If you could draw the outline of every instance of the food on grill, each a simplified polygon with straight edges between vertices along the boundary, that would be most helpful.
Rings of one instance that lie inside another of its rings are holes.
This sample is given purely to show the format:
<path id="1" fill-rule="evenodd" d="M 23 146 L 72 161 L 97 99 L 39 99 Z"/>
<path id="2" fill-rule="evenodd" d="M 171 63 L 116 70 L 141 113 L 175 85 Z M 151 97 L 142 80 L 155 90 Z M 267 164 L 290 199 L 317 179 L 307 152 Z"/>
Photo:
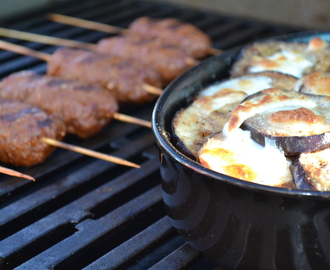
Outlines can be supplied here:
<path id="1" fill-rule="evenodd" d="M 125 102 L 138 104 L 142 104 L 155 98 L 155 96 L 147 92 L 143 87 L 144 84 L 151 85 L 157 87 L 162 87 L 162 83 L 159 74 L 155 71 L 145 67 L 136 61 L 108 55 L 96 53 L 89 51 L 65 48 L 60 48 L 52 54 L 48 61 L 47 74 L 52 76 L 56 76 L 67 79 L 79 80 L 89 84 L 95 84 L 106 88 L 112 92 L 120 102 Z"/>
<path id="2" fill-rule="evenodd" d="M 0 27 L 0 34 L 4 36 L 37 42 L 66 47 L 85 49 L 97 52 L 103 54 L 109 54 L 118 57 L 133 59 L 144 66 L 157 72 L 162 79 L 164 85 L 166 85 L 179 75 L 193 66 L 199 63 L 199 61 L 189 57 L 183 50 L 172 44 L 163 42 L 157 38 L 150 37 L 145 38 L 140 36 L 119 36 L 101 39 L 97 44 L 93 44 L 41 35 L 19 31 L 6 29 Z"/>
<path id="3" fill-rule="evenodd" d="M 173 18 L 158 19 L 154 19 L 147 17 L 141 17 L 137 19 L 130 24 L 129 29 L 126 29 L 105 24 L 72 17 L 58 14 L 48 14 L 48 18 L 54 21 L 71 25 L 109 33 L 114 33 L 135 36 L 142 36 L 145 38 L 158 38 L 162 40 L 166 43 L 170 43 L 182 48 L 191 58 L 202 59 L 210 53 L 213 54 L 217 54 L 221 51 L 211 47 L 212 40 L 202 31 L 191 24 L 183 22 Z"/>
<path id="4" fill-rule="evenodd" d="M 265 71 L 263 72 L 246 74 L 239 76 L 229 78 L 224 80 L 220 82 L 215 83 L 207 87 L 197 94 L 197 98 L 204 96 L 210 96 L 220 91 L 229 89 L 237 91 L 242 91 L 249 95 L 253 94 L 259 91 L 269 88 L 279 88 L 289 90 L 294 90 L 298 79 L 290 75 L 284 74 L 279 72 L 269 71 Z"/>
<path id="5" fill-rule="evenodd" d="M 65 135 L 65 127 L 63 122 L 53 115 L 48 115 L 37 107 L 31 107 L 31 105 L 17 101 L 0 98 L 0 160 L 5 163 L 11 164 L 17 166 L 29 166 L 40 163 L 46 159 L 53 151 L 54 147 L 47 144 L 41 141 L 41 138 L 45 137 L 52 138 L 56 140 L 61 140 Z"/>
<path id="6" fill-rule="evenodd" d="M 317 37 L 310 40 L 309 43 L 296 43 L 276 41 L 271 41 L 260 43 L 255 43 L 245 49 L 238 61 L 235 62 L 231 70 L 231 75 L 236 76 L 248 73 L 259 72 L 267 70 L 279 71 L 280 72 L 292 75 L 299 78 L 314 71 L 326 71 L 330 69 L 330 50 L 328 42 L 327 42 Z"/>
<path id="7" fill-rule="evenodd" d="M 199 160 L 201 164 L 208 168 L 218 172 L 224 174 L 243 180 L 249 181 L 255 183 L 280 187 L 285 187 L 292 188 L 293 186 L 292 176 L 289 168 L 289 164 L 282 151 L 278 149 L 275 143 L 271 141 L 267 142 L 265 146 L 262 146 L 251 139 L 250 132 L 238 129 L 229 136 L 225 136 L 221 133 L 216 134 L 207 141 L 199 151 Z"/>
<path id="8" fill-rule="evenodd" d="M 114 114 L 119 109 L 116 101 L 112 94 L 106 89 L 93 85 L 88 85 L 84 83 L 72 80 L 63 79 L 58 77 L 40 75 L 31 71 L 20 71 L 12 74 L 2 80 L 0 91 L 0 96 L 4 98 L 17 100 L 26 102 L 34 106 L 38 106 L 49 114 L 53 114 L 62 119 L 65 125 L 67 133 L 74 134 L 82 138 L 88 138 L 95 135 L 110 122 Z"/>
<path id="9" fill-rule="evenodd" d="M 199 149 L 211 135 L 222 130 L 223 125 L 228 121 L 231 112 L 247 95 L 243 92 L 231 90 L 223 90 L 211 96 L 202 97 L 195 101 L 187 108 L 178 112 L 172 122 L 173 131 L 178 142 L 177 147 L 188 156 L 195 158 Z"/>
<path id="10" fill-rule="evenodd" d="M 147 67 L 157 71 L 163 79 L 163 83 L 166 85 L 182 73 L 198 63 L 199 62 L 189 57 L 185 52 L 174 45 L 163 41 L 158 38 L 151 37 L 131 36 L 115 36 L 117 37 L 104 38 L 99 41 L 96 46 L 96 51 L 100 53 L 108 54 L 121 57 L 127 57 L 138 61 Z"/>
<path id="11" fill-rule="evenodd" d="M 316 190 L 321 191 L 330 191 L 330 148 L 312 153 L 304 153 L 298 156 L 291 166 L 292 173 L 296 187 L 300 189 Z"/>
<path id="12" fill-rule="evenodd" d="M 233 64 L 230 78 L 219 83 L 211 85 L 192 98 L 193 102 L 188 107 L 177 112 L 172 121 L 172 125 L 176 146 L 182 153 L 196 160 L 206 167 L 221 173 L 240 179 L 273 186 L 324 191 L 329 191 L 329 185 L 328 156 L 330 159 L 330 50 L 327 42 L 319 38 L 312 38 L 309 43 L 291 43 L 275 41 L 254 44 L 243 51 L 242 57 Z M 270 79 L 266 74 L 281 74 L 281 79 L 274 84 L 270 84 Z M 260 73 L 266 76 L 259 79 Z M 244 77 L 247 81 L 240 81 Z M 262 70 L 261 65 L 267 68 Z M 287 77 L 283 79 L 286 73 Z"/>
<path id="13" fill-rule="evenodd" d="M 169 42 L 176 45 L 185 50 L 187 54 L 191 56 L 192 58 L 201 59 L 208 55 L 209 48 L 212 46 L 212 42 L 210 38 L 202 31 L 191 24 L 185 23 L 176 19 L 172 18 L 159 19 L 155 19 L 148 17 L 140 17 L 131 23 L 128 29 L 131 35 L 137 34 L 146 37 L 156 37 L 161 39 L 165 42 Z"/>
<path id="14" fill-rule="evenodd" d="M 313 72 L 313 73 L 303 76 L 297 83 L 295 87 L 295 89 L 297 92 L 309 94 L 322 95 L 330 96 L 330 73 L 328 72 Z"/>
<path id="15" fill-rule="evenodd" d="M 316 151 L 330 147 L 330 137 L 328 133 L 330 130 L 330 97 L 302 94 L 294 91 L 275 89 L 267 89 L 250 96 L 242 103 L 234 109 L 230 118 L 223 130 L 228 136 L 242 125 L 246 129 L 250 130 L 252 138 L 263 145 L 266 137 L 272 140 L 276 141 L 277 145 L 284 151 L 287 156 L 296 155 L 305 152 Z"/>
<path id="16" fill-rule="evenodd" d="M 210 136 L 222 130 L 223 126 L 228 120 L 233 109 L 249 95 L 264 89 L 272 87 L 282 87 L 286 89 L 293 90 L 297 79 L 291 76 L 275 72 L 263 72 L 261 73 L 249 74 L 234 78 L 228 79 L 212 85 L 202 90 L 197 96 L 195 101 L 188 107 L 179 111 L 174 118 L 172 123 L 173 131 L 178 142 L 177 147 L 187 155 L 195 159 L 200 148 Z"/>

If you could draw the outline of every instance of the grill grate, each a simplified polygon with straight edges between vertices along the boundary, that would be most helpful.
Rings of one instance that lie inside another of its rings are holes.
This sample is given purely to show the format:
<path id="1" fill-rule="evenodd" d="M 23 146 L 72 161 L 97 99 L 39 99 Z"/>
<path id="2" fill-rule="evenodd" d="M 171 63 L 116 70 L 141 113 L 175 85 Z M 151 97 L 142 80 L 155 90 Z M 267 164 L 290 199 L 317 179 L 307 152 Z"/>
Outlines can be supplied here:
<path id="1" fill-rule="evenodd" d="M 73 136 L 67 136 L 64 141 L 80 146 L 125 158 L 141 165 L 142 169 L 133 169 L 86 157 L 66 150 L 58 149 L 42 164 L 27 168 L 13 168 L 35 177 L 38 181 L 32 182 L 3 175 L 0 175 L 0 269 L 87 269 L 127 269 L 131 270 L 148 269 L 216 269 L 215 265 L 184 242 L 171 226 L 164 210 L 161 195 L 158 153 L 152 133 L 149 129 L 114 121 L 93 139 L 83 140 Z M 46 21 L 44 16 L 48 11 L 124 27 L 140 16 L 165 17 L 173 17 L 194 24 L 209 34 L 217 48 L 225 49 L 261 38 L 298 31 L 301 29 L 263 23 L 209 12 L 204 12 L 170 4 L 128 0 L 123 1 L 107 0 L 77 0 L 48 6 L 20 16 L 0 22 L 0 26 L 24 31 L 94 43 L 108 34 Z M 45 72 L 46 64 L 40 60 L 0 50 L 0 79 L 16 71 L 27 69 L 41 73 Z M 150 120 L 154 103 L 143 106 L 123 106 L 120 111 L 144 119 Z M 58 47 L 12 39 L 5 40 L 48 53 L 52 52 Z"/>

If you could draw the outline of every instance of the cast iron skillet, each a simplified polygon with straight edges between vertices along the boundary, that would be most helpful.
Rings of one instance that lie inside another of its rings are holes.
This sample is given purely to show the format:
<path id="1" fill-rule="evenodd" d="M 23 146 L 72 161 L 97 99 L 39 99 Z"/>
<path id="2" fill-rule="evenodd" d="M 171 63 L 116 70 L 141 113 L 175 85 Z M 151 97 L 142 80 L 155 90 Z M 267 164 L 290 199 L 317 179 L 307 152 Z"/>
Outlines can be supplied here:
<path id="1" fill-rule="evenodd" d="M 260 185 L 244 181 L 214 172 L 203 167 L 181 153 L 175 148 L 171 128 L 171 122 L 174 115 L 179 109 L 188 106 L 191 97 L 204 87 L 216 81 L 226 78 L 230 67 L 242 48 L 238 47 L 211 58 L 185 73 L 168 86 L 157 102 L 154 109 L 152 121 L 153 131 L 160 150 L 161 173 L 164 203 L 172 224 L 189 244 L 222 267 L 226 269 L 330 269 L 330 192 L 292 190 Z M 313 37 L 318 36 L 330 42 L 330 32 L 305 32 L 301 33 L 271 38 L 277 40 L 307 42 Z"/>

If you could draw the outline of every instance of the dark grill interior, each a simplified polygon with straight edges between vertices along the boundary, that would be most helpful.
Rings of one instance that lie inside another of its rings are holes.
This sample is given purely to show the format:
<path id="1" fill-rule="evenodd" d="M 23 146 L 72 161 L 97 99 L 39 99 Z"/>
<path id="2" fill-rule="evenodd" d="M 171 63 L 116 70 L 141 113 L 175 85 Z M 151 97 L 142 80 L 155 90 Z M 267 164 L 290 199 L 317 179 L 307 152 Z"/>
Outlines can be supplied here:
<path id="1" fill-rule="evenodd" d="M 88 157 L 59 148 L 42 164 L 27 168 L 13 168 L 36 178 L 36 183 L 0 174 L 0 269 L 123 269 L 215 269 L 217 266 L 186 244 L 176 232 L 172 229 L 163 207 L 161 195 L 158 150 L 151 130 L 134 125 L 114 121 L 96 136 L 88 140 L 82 140 L 74 136 L 66 136 L 66 142 L 124 158 L 141 165 L 142 169 L 133 169 Z M 186 8 L 170 4 L 128 0 L 124 1 L 100 0 L 94 1 L 81 0 L 53 5 L 1 22 L 0 26 L 19 30 L 94 43 L 109 34 L 47 21 L 44 16 L 48 11 L 124 27 L 140 16 L 163 17 L 174 17 L 193 24 L 205 31 L 214 40 L 214 47 L 225 50 L 238 45 L 265 37 L 294 32 L 302 29 L 269 24 Z M 0 77 L 3 78 L 13 72 L 26 69 L 44 73 L 47 64 L 37 59 L 5 51 L 0 51 Z M 142 106 L 123 106 L 120 111 L 141 118 L 150 120 L 154 103 Z M 53 52 L 57 47 L 11 39 L 4 39 L 11 42 L 49 53 Z"/>

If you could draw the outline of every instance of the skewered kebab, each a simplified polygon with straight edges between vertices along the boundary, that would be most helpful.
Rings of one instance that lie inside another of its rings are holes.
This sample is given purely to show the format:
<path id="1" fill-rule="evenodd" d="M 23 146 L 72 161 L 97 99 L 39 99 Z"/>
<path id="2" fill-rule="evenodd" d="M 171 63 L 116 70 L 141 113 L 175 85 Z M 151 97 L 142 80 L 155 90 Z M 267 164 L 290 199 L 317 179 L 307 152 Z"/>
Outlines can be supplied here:
<path id="1" fill-rule="evenodd" d="M 15 38 L 36 42 L 44 43 L 52 45 L 57 45 L 74 48 L 88 49 L 103 54 L 108 54 L 125 58 L 129 58 L 138 61 L 147 67 L 158 72 L 162 79 L 163 84 L 166 85 L 185 71 L 197 64 L 199 61 L 188 57 L 185 52 L 174 45 L 162 42 L 156 38 L 144 38 L 137 36 L 119 36 L 101 39 L 97 44 L 93 44 L 76 41 L 52 37 L 20 31 L 0 28 L 0 35 Z"/>
<path id="2" fill-rule="evenodd" d="M 79 80 L 89 84 L 95 84 L 104 87 L 113 92 L 120 103 L 129 103 L 142 104 L 151 101 L 155 96 L 146 91 L 142 86 L 146 84 L 158 87 L 163 87 L 158 73 L 144 67 L 137 62 L 127 59 L 82 50 L 65 48 L 60 48 L 51 55 L 44 54 L 43 60 L 47 61 L 47 75 L 56 76 L 68 79 Z"/>
<path id="3" fill-rule="evenodd" d="M 155 98 L 155 96 L 147 91 L 149 87 L 161 91 L 160 87 L 162 86 L 161 80 L 157 72 L 142 66 L 136 61 L 108 55 L 100 54 L 90 51 L 65 48 L 59 48 L 51 55 L 13 44 L 1 40 L 0 44 L 1 48 L 22 54 L 32 56 L 47 62 L 47 74 L 67 79 L 82 81 L 88 84 L 94 84 L 105 88 L 112 92 L 120 103 L 129 103 L 142 104 Z"/>
<path id="4" fill-rule="evenodd" d="M 78 81 L 62 79 L 62 78 L 38 74 L 32 71 L 21 71 L 12 74 L 2 80 L 0 88 L 0 96 L 5 98 L 23 101 L 35 106 L 38 106 L 48 113 L 57 115 L 65 124 L 67 132 L 78 136 L 84 139 L 89 138 L 95 135 L 110 122 L 113 116 L 118 111 L 118 105 L 111 92 L 103 88 L 93 85 L 88 85 Z"/>
<path id="5" fill-rule="evenodd" d="M 121 28 L 99 23 L 57 14 L 48 14 L 47 18 L 53 21 L 64 23 L 76 26 L 109 33 L 113 33 L 127 35 L 127 34 L 148 37 L 158 38 L 164 42 L 176 45 L 184 50 L 191 58 L 201 59 L 205 57 L 209 54 L 218 54 L 222 51 L 211 47 L 212 40 L 202 31 L 191 24 L 185 23 L 174 18 L 158 19 L 154 19 L 147 17 L 142 17 L 137 19 L 131 23 L 128 29 Z"/>
<path id="6" fill-rule="evenodd" d="M 24 71 L 12 75 L 8 77 L 2 82 L 1 93 L 2 96 L 21 100 L 27 100 L 31 103 L 42 107 L 46 112 L 58 114 L 66 124 L 69 133 L 75 134 L 83 138 L 87 138 L 93 136 L 113 118 L 118 120 L 136 124 L 151 128 L 151 122 L 122 114 L 117 112 L 118 106 L 113 95 L 113 93 L 97 85 L 87 84 L 78 80 L 64 79 L 57 76 L 44 76 L 31 72 Z M 49 55 L 32 50 L 13 44 L 2 41 L 0 41 L 0 47 L 9 50 L 47 60 Z M 145 87 L 154 88 L 145 84 Z"/>
<path id="7" fill-rule="evenodd" d="M 48 157 L 53 152 L 55 148 L 41 141 L 41 138 L 45 137 L 52 138 L 56 140 L 61 140 L 65 135 L 65 127 L 62 121 L 54 115 L 49 115 L 37 107 L 31 107 L 31 105 L 18 101 L 3 99 L 5 98 L 0 98 L 0 128 L 0 158 L 2 162 L 18 166 L 30 166 L 40 163 Z"/>
<path id="8" fill-rule="evenodd" d="M 119 158 L 63 143 L 59 141 L 63 139 L 66 133 L 64 124 L 57 116 L 48 114 L 39 108 L 23 102 L 15 100 L 10 100 L 0 97 L 0 160 L 5 163 L 11 164 L 17 166 L 31 166 L 42 162 L 55 150 L 54 146 L 59 147 L 119 164 L 132 167 L 139 168 L 140 166 L 134 163 Z"/>
<path id="9" fill-rule="evenodd" d="M 44 91 L 43 88 L 46 88 L 55 94 L 57 91 L 61 91 L 62 99 L 67 102 L 70 98 L 64 100 L 63 95 L 74 96 L 80 100 L 81 100 L 80 104 L 85 110 L 87 106 L 82 99 L 85 98 L 85 102 L 88 103 L 95 101 L 94 105 L 89 105 L 90 107 L 95 106 L 100 109 L 102 102 L 105 107 L 107 101 L 113 104 L 115 99 L 111 95 L 111 93 L 105 94 L 103 88 L 93 85 L 85 84 L 74 80 L 62 79 L 52 76 L 43 76 L 35 74 L 36 75 L 25 73 L 25 76 L 21 76 L 21 81 L 25 77 L 25 82 L 20 82 L 19 87 L 29 87 L 30 90 L 23 90 L 30 92 L 38 86 L 39 91 Z M 114 110 L 108 110 L 106 114 L 108 114 L 112 111 L 110 118 L 113 118 L 117 120 L 132 123 L 151 128 L 151 123 L 148 121 L 140 119 L 134 117 L 119 113 Z M 17 52 L 24 54 L 31 54 L 38 58 L 46 57 L 44 54 L 29 50 L 23 47 L 20 48 L 16 45 L 3 42 L 0 45 L 7 49 L 16 48 Z M 150 87 L 149 93 L 155 88 L 151 86 L 145 84 L 145 88 Z M 43 104 L 45 110 L 50 110 L 51 103 L 47 106 Z M 71 117 L 69 115 L 64 117 L 65 112 L 62 110 L 61 118 Z M 22 97 L 23 93 L 20 92 L 21 100 L 25 100 L 26 96 Z M 89 122 L 85 119 L 75 120 L 81 122 Z M 60 106 L 65 106 L 61 100 Z M 94 94 L 101 97 L 94 97 Z M 100 114 L 97 118 L 102 118 Z M 102 97 L 106 99 L 101 101 Z M 69 107 L 68 107 L 64 110 L 69 110 Z M 117 108 L 114 104 L 113 108 Z M 53 114 L 53 110 L 49 112 Z M 16 76 L 14 80 L 17 80 Z M 27 77 L 33 77 L 30 79 Z M 156 91 L 155 94 L 159 94 Z M 105 121 L 103 118 L 101 121 Z"/>

